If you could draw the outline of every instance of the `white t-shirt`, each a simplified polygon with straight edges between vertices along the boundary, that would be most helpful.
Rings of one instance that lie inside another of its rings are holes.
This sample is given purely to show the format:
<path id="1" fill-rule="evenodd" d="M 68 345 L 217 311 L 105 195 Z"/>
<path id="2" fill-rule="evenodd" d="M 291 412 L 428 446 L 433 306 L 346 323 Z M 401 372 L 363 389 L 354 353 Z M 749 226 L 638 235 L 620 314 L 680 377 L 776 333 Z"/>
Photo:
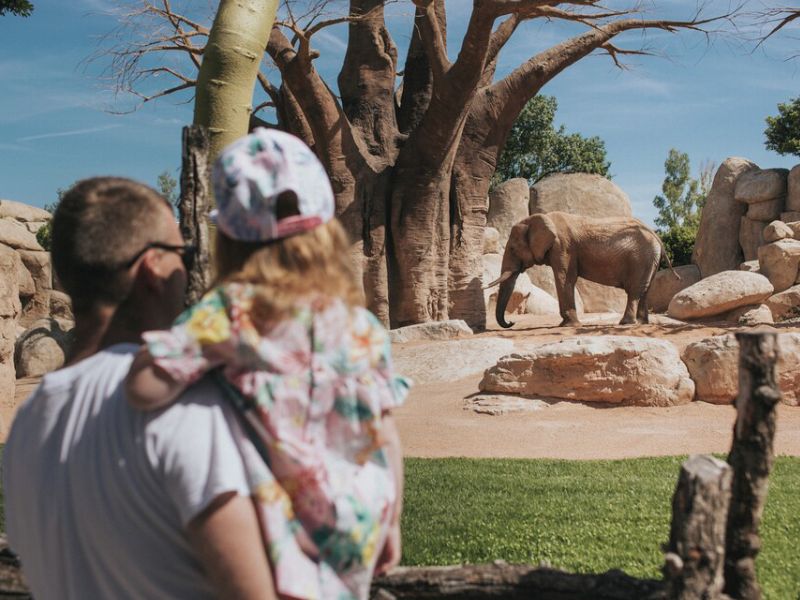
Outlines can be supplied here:
<path id="1" fill-rule="evenodd" d="M 137 346 L 128 344 L 111 347 L 70 367 L 49 374 L 17 413 L 3 456 L 3 484 L 8 542 L 21 559 L 23 572 L 36 600 L 114 598 L 212 598 L 212 591 L 184 534 L 185 525 L 223 492 L 248 493 L 247 480 L 232 431 L 238 424 L 213 383 L 203 380 L 184 394 L 178 402 L 157 413 L 141 413 L 128 406 L 121 388 Z"/>

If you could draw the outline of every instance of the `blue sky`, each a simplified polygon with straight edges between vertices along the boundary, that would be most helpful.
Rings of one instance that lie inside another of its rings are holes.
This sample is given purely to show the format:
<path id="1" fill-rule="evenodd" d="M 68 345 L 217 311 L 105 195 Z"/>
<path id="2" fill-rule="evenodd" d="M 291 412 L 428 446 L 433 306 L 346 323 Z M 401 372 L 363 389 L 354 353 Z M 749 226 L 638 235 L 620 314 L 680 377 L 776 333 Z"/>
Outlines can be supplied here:
<path id="1" fill-rule="evenodd" d="M 605 55 L 590 56 L 561 74 L 541 91 L 558 97 L 557 125 L 563 123 L 569 132 L 600 136 L 605 141 L 614 181 L 631 197 L 635 215 L 651 223 L 656 213 L 651 203 L 664 177 L 663 163 L 671 147 L 688 153 L 695 170 L 701 161 L 714 161 L 717 165 L 728 156 L 745 156 L 765 168 L 794 166 L 800 159 L 783 157 L 764 149 L 764 117 L 776 113 L 776 105 L 800 94 L 800 62 L 785 59 L 800 52 L 797 29 L 777 35 L 757 51 L 746 40 L 747 32 L 715 38 L 709 43 L 699 34 L 632 33 L 616 40 L 618 45 L 635 48 L 643 44 L 662 57 L 630 57 L 628 71 L 617 70 Z M 180 128 L 192 119 L 191 95 L 162 99 L 129 114 L 117 115 L 107 111 L 131 106 L 130 98 L 116 98 L 102 79 L 103 61 L 81 64 L 97 47 L 99 37 L 116 27 L 116 17 L 106 12 L 113 2 L 100 0 L 37 0 L 32 17 L 25 19 L 7 16 L 0 20 L 0 197 L 41 206 L 56 199 L 56 191 L 83 177 L 102 174 L 126 175 L 154 185 L 158 174 L 167 169 L 177 176 L 180 159 Z M 501 56 L 499 73 L 508 72 L 533 53 L 581 30 L 573 26 L 533 23 L 520 28 Z M 325 29 L 313 43 L 322 52 L 317 67 L 334 83 L 346 39 L 346 27 Z M 448 31 L 451 57 L 457 53 L 470 3 L 466 0 L 449 0 Z M 391 26 L 403 60 L 409 33 L 407 5 L 399 4 L 391 8 Z M 658 0 L 659 15 L 682 18 L 692 15 L 693 1 Z M 729 4 L 723 0 L 706 1 L 707 12 L 724 11 Z M 195 7 L 215 4 L 195 1 Z"/>

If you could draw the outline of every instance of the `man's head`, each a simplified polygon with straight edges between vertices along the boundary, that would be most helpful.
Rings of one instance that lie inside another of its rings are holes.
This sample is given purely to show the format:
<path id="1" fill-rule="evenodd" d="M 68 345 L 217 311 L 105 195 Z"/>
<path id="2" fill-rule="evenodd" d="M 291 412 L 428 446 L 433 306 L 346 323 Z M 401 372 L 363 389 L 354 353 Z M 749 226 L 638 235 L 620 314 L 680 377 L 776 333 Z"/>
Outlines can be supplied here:
<path id="1" fill-rule="evenodd" d="M 186 275 L 179 256 L 183 241 L 168 202 L 149 187 L 128 179 L 112 177 L 98 177 L 80 181 L 63 196 L 53 217 L 51 254 L 55 273 L 71 298 L 76 316 L 89 313 L 100 307 L 118 307 L 136 297 L 148 298 L 148 293 L 171 313 L 165 319 L 171 320 L 182 304 Z"/>

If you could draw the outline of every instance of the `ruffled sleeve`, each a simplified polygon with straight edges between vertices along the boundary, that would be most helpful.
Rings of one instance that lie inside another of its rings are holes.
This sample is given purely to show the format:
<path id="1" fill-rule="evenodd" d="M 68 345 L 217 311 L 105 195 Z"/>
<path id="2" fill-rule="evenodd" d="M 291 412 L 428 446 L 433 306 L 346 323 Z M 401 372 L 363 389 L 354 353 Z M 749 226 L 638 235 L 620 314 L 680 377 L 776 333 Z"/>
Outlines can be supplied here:
<path id="1" fill-rule="evenodd" d="M 387 331 L 376 317 L 367 309 L 358 309 L 354 325 L 353 339 L 358 353 L 363 353 L 361 358 L 368 361 L 369 368 L 359 376 L 360 385 L 359 396 L 371 395 L 370 407 L 379 414 L 402 405 L 406 398 L 412 385 L 411 380 L 394 372 L 392 363 L 390 338 Z"/>
<path id="2" fill-rule="evenodd" d="M 197 304 L 184 311 L 169 330 L 144 332 L 143 338 L 156 365 L 170 376 L 175 381 L 187 384 L 194 382 L 211 369 L 223 363 L 227 355 L 235 354 L 235 343 L 233 339 L 231 322 L 228 316 L 223 292 L 219 287 L 207 293 Z"/>

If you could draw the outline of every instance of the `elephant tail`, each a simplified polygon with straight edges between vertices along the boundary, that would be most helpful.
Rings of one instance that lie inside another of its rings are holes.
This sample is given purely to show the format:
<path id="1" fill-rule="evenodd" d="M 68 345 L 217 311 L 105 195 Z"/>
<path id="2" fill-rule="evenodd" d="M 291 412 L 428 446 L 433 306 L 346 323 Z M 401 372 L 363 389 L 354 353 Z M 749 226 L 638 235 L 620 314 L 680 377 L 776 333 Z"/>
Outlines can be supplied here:
<path id="1" fill-rule="evenodd" d="M 674 268 L 672 264 L 663 242 L 660 237 L 657 233 L 653 232 L 656 238 L 659 242 L 661 249 L 661 255 L 660 260 L 665 260 L 670 270 L 677 280 L 682 280 L 681 276 L 677 272 Z"/>

